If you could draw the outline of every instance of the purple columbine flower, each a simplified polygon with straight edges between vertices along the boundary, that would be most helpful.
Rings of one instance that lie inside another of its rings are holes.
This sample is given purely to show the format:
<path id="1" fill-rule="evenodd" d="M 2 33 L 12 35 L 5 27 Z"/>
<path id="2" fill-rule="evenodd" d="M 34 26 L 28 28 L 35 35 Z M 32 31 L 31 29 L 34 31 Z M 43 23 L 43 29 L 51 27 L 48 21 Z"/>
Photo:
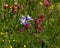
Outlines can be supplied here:
<path id="1" fill-rule="evenodd" d="M 26 20 L 34 20 L 28 15 L 26 15 Z"/>
<path id="2" fill-rule="evenodd" d="M 30 23 L 26 22 L 24 24 L 25 29 L 28 29 L 29 28 L 29 24 Z"/>
<path id="3" fill-rule="evenodd" d="M 25 17 L 26 16 L 22 15 L 21 14 L 20 19 L 25 19 Z"/>
<path id="4" fill-rule="evenodd" d="M 23 15 L 19 18 L 20 24 L 24 24 L 25 22 L 25 17 Z"/>
<path id="5" fill-rule="evenodd" d="M 32 20 L 34 20 L 28 15 L 26 15 L 26 17 L 22 15 L 22 17 L 21 15 L 19 19 L 20 23 L 21 24 L 25 25 L 26 23 L 30 23 L 27 21 Z"/>

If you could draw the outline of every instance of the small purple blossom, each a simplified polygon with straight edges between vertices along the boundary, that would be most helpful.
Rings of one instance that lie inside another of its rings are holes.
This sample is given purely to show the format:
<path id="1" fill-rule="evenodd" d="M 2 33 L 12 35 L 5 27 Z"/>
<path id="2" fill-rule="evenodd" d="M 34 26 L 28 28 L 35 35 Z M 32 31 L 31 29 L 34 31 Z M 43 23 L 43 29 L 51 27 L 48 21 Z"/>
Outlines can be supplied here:
<path id="1" fill-rule="evenodd" d="M 21 14 L 20 19 L 25 19 L 25 17 L 26 16 L 22 15 Z"/>
<path id="2" fill-rule="evenodd" d="M 24 24 L 25 22 L 25 17 L 23 15 L 19 18 L 20 24 Z"/>
<path id="3" fill-rule="evenodd" d="M 29 23 L 26 21 L 25 20 L 24 25 Z"/>
<path id="4" fill-rule="evenodd" d="M 47 8 L 49 5 L 49 1 L 47 0 L 45 0 L 44 3 L 44 4 Z"/>
<path id="5" fill-rule="evenodd" d="M 18 10 L 22 7 L 21 6 L 19 3 L 17 6 Z"/>
<path id="6" fill-rule="evenodd" d="M 22 15 L 22 17 L 21 15 L 19 19 L 20 23 L 21 24 L 25 25 L 26 23 L 30 23 L 27 21 L 32 20 L 34 20 L 28 15 L 26 15 L 26 17 Z"/>
<path id="7" fill-rule="evenodd" d="M 29 25 L 28 21 L 27 23 L 26 21 L 24 24 L 25 29 L 28 29 Z"/>
<path id="8" fill-rule="evenodd" d="M 42 26 L 39 26 L 38 29 L 39 32 L 42 32 Z"/>
<path id="9" fill-rule="evenodd" d="M 26 15 L 26 20 L 34 20 L 28 15 Z"/>

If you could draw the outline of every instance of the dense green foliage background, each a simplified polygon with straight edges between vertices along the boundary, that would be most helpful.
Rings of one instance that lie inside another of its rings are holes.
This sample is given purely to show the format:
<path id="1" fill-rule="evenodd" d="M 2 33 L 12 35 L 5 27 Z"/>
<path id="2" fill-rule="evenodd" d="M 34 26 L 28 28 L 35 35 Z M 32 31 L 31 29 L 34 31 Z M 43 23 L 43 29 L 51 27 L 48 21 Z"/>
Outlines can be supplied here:
<path id="1" fill-rule="evenodd" d="M 0 48 L 24 48 L 24 45 L 26 45 L 26 48 L 60 48 L 60 21 L 57 20 L 60 19 L 60 7 L 59 9 L 60 5 L 60 0 L 49 0 L 49 4 L 50 2 L 49 7 L 52 5 L 54 5 L 54 8 L 52 9 L 46 9 L 46 8 L 43 3 L 42 7 L 39 3 L 40 1 L 44 2 L 44 0 L 16 0 L 17 4 L 20 3 L 21 4 L 21 8 L 22 9 L 18 10 L 17 11 L 14 15 L 11 11 L 10 6 L 13 5 L 13 3 L 16 7 L 18 5 L 14 4 L 14 2 L 14 0 L 0 0 Z M 19 20 L 20 15 L 23 14 L 24 15 L 29 14 L 32 18 L 36 17 L 40 14 L 41 14 L 44 13 L 45 14 L 44 18 L 45 18 L 44 22 L 42 24 L 43 29 L 42 33 L 37 32 L 34 28 L 33 25 L 33 21 L 31 22 L 32 26 L 31 24 L 30 27 L 28 31 L 24 30 L 22 34 L 20 34 L 19 29 L 21 27 L 23 27 L 23 25 L 20 25 Z M 5 11 L 2 6 L 3 6 L 4 3 L 8 4 L 8 7 Z M 43 43 L 41 44 L 38 43 L 39 40 L 43 40 Z M 35 35 L 31 35 L 28 33 L 33 32 L 35 33 Z"/>

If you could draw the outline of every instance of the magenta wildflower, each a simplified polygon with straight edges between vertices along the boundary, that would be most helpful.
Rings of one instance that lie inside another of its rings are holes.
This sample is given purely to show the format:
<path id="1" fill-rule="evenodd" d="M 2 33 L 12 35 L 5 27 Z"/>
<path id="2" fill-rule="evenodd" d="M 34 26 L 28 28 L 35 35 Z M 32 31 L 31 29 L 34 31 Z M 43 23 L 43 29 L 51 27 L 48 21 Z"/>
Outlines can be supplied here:
<path id="1" fill-rule="evenodd" d="M 44 14 L 41 14 L 40 17 L 40 19 L 44 19 Z"/>
<path id="2" fill-rule="evenodd" d="M 36 17 L 34 20 L 34 25 L 38 25 L 39 23 L 39 21 Z"/>
<path id="3" fill-rule="evenodd" d="M 36 17 L 34 20 L 34 28 L 37 29 L 38 27 L 39 21 Z"/>
<path id="4" fill-rule="evenodd" d="M 47 0 L 45 0 L 44 4 L 47 8 L 49 5 L 49 1 Z"/>
<path id="5" fill-rule="evenodd" d="M 15 13 L 16 11 L 14 5 L 12 5 L 12 12 Z"/>
<path id="6" fill-rule="evenodd" d="M 18 11 L 21 7 L 20 4 L 17 5 Z"/>
<path id="7" fill-rule="evenodd" d="M 38 27 L 39 26 L 34 24 L 34 28 L 37 29 Z"/>
<path id="8" fill-rule="evenodd" d="M 39 23 L 42 23 L 44 20 L 44 14 L 42 14 L 38 16 L 39 19 Z"/>
<path id="9" fill-rule="evenodd" d="M 34 28 L 37 29 L 38 27 L 38 25 L 39 23 L 37 19 L 34 19 Z"/>
<path id="10" fill-rule="evenodd" d="M 29 27 L 29 26 L 28 22 L 25 22 L 24 25 L 25 29 L 28 29 Z"/>
<path id="11" fill-rule="evenodd" d="M 43 20 L 39 19 L 39 23 L 42 23 L 42 21 Z"/>
<path id="12" fill-rule="evenodd" d="M 3 7 L 3 9 L 6 9 L 8 5 L 4 4 Z"/>
<path id="13" fill-rule="evenodd" d="M 39 26 L 38 29 L 39 32 L 42 32 L 42 26 Z"/>

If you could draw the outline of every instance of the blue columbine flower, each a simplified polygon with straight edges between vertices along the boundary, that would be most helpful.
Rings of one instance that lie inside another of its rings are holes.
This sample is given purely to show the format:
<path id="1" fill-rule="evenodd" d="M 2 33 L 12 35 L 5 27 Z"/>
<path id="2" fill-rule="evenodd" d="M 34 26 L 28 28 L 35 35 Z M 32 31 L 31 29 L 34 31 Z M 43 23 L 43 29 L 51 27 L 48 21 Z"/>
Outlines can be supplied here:
<path id="1" fill-rule="evenodd" d="M 34 20 L 28 15 L 26 15 L 26 17 L 22 15 L 21 15 L 19 19 L 20 20 L 20 24 L 30 23 L 27 21 Z"/>
<path id="2" fill-rule="evenodd" d="M 25 22 L 25 18 L 22 14 L 22 17 L 21 15 L 19 19 L 20 23 L 20 24 L 24 24 Z"/>
<path id="3" fill-rule="evenodd" d="M 20 19 L 25 19 L 25 17 L 26 16 L 22 15 L 21 14 Z"/>
<path id="4" fill-rule="evenodd" d="M 34 20 L 28 15 L 26 15 L 26 20 Z"/>

